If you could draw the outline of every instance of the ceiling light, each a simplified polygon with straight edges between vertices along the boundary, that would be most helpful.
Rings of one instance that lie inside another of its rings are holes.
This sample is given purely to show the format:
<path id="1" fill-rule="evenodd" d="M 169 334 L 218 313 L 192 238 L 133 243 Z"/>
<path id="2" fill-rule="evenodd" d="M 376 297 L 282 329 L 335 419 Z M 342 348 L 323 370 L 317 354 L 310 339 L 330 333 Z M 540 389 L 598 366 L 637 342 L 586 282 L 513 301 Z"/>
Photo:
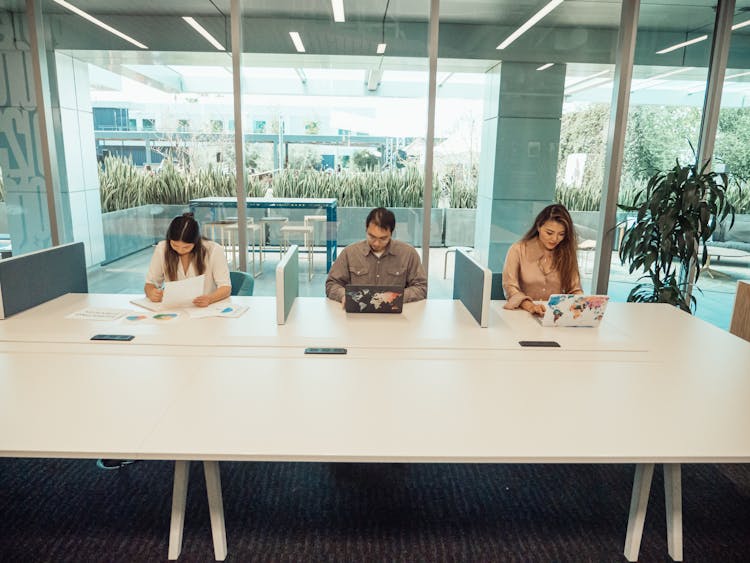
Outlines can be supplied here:
<path id="1" fill-rule="evenodd" d="M 504 49 L 529 29 L 532 27 L 545 16 L 563 2 L 563 0 L 552 0 L 535 14 L 508 37 L 503 42 L 498 45 L 496 49 L 500 50 Z"/>
<path id="2" fill-rule="evenodd" d="M 592 79 L 597 77 L 602 76 L 610 72 L 609 68 L 599 72 L 591 75 L 574 80 L 567 84 L 566 87 L 569 88 L 573 86 Z"/>
<path id="3" fill-rule="evenodd" d="M 344 11 L 343 0 L 331 0 L 331 2 L 333 13 L 334 21 L 340 23 L 345 21 L 345 16 Z"/>
<path id="4" fill-rule="evenodd" d="M 679 43 L 656 52 L 656 54 L 663 54 L 679 49 L 679 48 L 694 44 L 703 41 L 707 39 L 708 35 L 702 35 L 702 36 L 683 42 Z"/>
<path id="5" fill-rule="evenodd" d="M 540 66 L 535 70 L 540 71 L 542 71 L 547 69 L 553 66 L 555 64 L 553 63 L 547 63 L 545 64 Z"/>
<path id="6" fill-rule="evenodd" d="M 746 21 L 735 24 L 730 28 L 733 30 L 734 30 L 742 28 L 747 26 L 750 25 L 750 20 L 746 20 Z"/>
<path id="7" fill-rule="evenodd" d="M 651 77 L 637 85 L 631 88 L 631 92 L 633 92 L 642 89 L 648 88 L 664 81 L 661 79 L 677 74 L 686 72 L 691 70 L 695 67 L 686 67 L 670 71 Z"/>
<path id="8" fill-rule="evenodd" d="M 85 19 L 104 29 L 109 32 L 142 49 L 148 49 L 148 47 L 127 35 L 106 24 L 100 20 L 63 0 L 53 0 L 58 4 Z"/>
<path id="9" fill-rule="evenodd" d="M 606 83 L 611 82 L 609 78 L 606 78 L 598 80 L 592 82 L 588 82 L 584 84 L 581 84 L 573 88 L 566 89 L 563 93 L 567 95 L 581 91 L 589 88 L 593 88 L 602 85 Z"/>
<path id="10" fill-rule="evenodd" d="M 183 20 L 187 23 L 194 29 L 203 37 L 215 48 L 220 51 L 226 51 L 225 47 L 216 39 L 202 26 L 192 17 L 184 17 L 183 15 Z"/>
<path id="11" fill-rule="evenodd" d="M 386 50 L 387 44 L 385 43 L 379 43 L 376 50 L 377 54 L 384 54 Z"/>
<path id="12" fill-rule="evenodd" d="M 303 44 L 300 36 L 298 32 L 288 32 L 291 38 L 297 51 L 301 53 L 305 52 L 305 48 Z"/>

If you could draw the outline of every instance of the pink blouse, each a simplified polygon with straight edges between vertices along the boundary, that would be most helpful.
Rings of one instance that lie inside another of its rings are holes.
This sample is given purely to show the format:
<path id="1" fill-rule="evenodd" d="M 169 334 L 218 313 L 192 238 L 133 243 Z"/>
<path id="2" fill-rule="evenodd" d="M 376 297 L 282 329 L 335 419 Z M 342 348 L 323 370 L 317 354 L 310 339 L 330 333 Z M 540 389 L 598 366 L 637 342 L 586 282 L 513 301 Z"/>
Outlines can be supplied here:
<path id="1" fill-rule="evenodd" d="M 508 251 L 502 273 L 502 282 L 506 300 L 505 309 L 517 309 L 526 298 L 535 301 L 546 301 L 551 294 L 568 293 L 583 293 L 578 272 L 573 279 L 571 288 L 562 288 L 558 271 L 554 269 L 546 270 L 540 262 L 545 253 L 536 238 L 528 241 L 520 241 L 512 245 Z"/>

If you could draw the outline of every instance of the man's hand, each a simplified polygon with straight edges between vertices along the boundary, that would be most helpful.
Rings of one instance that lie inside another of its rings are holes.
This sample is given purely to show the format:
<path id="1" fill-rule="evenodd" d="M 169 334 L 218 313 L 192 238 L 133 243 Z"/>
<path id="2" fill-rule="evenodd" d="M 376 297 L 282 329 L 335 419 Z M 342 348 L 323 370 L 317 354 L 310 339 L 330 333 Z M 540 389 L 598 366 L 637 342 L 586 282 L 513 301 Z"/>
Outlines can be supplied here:
<path id="1" fill-rule="evenodd" d="M 198 297 L 197 297 L 193 300 L 193 304 L 198 307 L 206 307 L 211 303 L 210 299 L 208 295 L 203 295 Z"/>

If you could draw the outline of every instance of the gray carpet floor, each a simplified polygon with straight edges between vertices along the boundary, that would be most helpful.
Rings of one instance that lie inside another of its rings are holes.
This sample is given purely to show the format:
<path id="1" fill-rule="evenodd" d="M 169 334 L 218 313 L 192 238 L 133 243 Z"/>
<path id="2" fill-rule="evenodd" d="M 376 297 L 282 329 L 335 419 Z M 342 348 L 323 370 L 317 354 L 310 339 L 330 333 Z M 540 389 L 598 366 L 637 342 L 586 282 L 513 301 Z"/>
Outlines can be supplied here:
<path id="1" fill-rule="evenodd" d="M 221 464 L 229 554 L 227 561 L 293 562 L 308 561 L 356 561 L 607 562 L 621 561 L 633 473 L 633 465 L 342 464 L 304 463 L 226 463 Z M 0 459 L 0 561 L 142 562 L 167 561 L 167 554 L 173 463 L 144 460 L 119 471 L 99 471 L 92 460 Z M 684 561 L 750 562 L 750 465 L 684 465 L 683 470 Z M 214 560 L 201 463 L 192 463 L 183 549 L 180 562 L 206 562 Z M 667 561 L 663 482 L 658 466 L 653 485 L 639 561 Z"/>

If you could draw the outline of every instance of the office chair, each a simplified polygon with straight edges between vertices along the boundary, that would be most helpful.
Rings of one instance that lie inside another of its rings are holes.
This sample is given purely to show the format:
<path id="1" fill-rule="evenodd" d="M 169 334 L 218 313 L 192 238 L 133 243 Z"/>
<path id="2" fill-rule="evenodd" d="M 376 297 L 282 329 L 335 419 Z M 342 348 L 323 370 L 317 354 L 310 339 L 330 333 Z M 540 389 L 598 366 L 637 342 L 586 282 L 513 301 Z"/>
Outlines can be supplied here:
<path id="1" fill-rule="evenodd" d="M 254 288 L 254 277 L 248 273 L 240 271 L 230 271 L 231 291 L 231 296 L 252 296 Z"/>

